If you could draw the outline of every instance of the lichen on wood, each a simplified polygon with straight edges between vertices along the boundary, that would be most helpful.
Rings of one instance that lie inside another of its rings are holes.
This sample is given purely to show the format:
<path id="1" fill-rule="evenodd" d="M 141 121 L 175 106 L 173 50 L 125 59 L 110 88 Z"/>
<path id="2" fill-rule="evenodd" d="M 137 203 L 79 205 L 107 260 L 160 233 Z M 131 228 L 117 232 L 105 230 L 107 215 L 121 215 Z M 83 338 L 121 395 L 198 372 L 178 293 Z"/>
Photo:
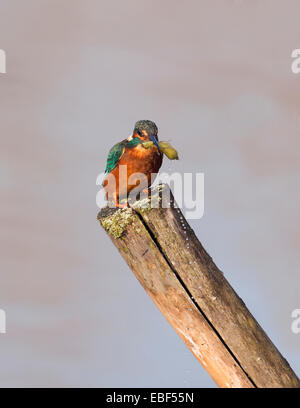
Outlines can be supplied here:
<path id="1" fill-rule="evenodd" d="M 98 219 L 103 227 L 110 235 L 116 239 L 122 237 L 128 225 L 132 224 L 134 217 L 134 212 L 131 208 L 117 209 L 110 209 L 106 208 L 98 214 Z"/>

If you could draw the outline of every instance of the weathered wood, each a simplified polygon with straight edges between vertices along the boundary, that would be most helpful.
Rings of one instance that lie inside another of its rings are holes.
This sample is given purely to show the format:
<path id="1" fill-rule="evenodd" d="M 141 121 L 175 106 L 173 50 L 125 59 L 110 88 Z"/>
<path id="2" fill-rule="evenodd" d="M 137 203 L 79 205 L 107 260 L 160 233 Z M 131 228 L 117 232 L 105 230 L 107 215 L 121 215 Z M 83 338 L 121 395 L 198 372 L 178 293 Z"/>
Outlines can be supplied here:
<path id="1" fill-rule="evenodd" d="M 196 357 L 220 387 L 300 387 L 300 382 L 296 375 L 251 314 L 204 249 L 180 211 L 175 206 L 173 197 L 164 184 L 162 192 L 170 194 L 170 208 L 152 208 L 149 201 L 135 202 L 132 209 L 112 209 L 104 208 L 98 215 L 98 219 L 127 263 L 156 305 Z M 161 205 L 161 187 L 156 187 L 154 196 Z"/>

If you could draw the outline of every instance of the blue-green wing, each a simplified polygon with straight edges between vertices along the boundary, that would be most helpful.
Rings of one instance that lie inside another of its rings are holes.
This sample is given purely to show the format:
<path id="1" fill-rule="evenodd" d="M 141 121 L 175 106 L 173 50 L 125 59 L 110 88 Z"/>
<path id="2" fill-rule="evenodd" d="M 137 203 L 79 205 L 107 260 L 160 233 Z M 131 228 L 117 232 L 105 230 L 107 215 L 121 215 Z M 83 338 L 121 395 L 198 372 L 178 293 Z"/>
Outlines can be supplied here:
<path id="1" fill-rule="evenodd" d="M 106 166 L 105 173 L 110 173 L 116 166 L 119 160 L 123 154 L 124 150 L 124 143 L 120 142 L 113 146 L 109 152 Z"/>

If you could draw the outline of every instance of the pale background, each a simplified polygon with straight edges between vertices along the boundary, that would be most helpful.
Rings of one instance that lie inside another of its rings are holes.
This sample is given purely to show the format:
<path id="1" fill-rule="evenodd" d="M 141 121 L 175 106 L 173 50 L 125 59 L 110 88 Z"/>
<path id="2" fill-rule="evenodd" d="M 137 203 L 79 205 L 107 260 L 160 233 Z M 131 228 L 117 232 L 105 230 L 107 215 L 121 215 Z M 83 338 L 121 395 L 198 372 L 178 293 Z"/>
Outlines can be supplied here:
<path id="1" fill-rule="evenodd" d="M 291 51 L 300 47 L 299 1 L 283 0 L 214 1 L 136 0 L 103 1 L 97 0 L 0 0 L 0 47 L 7 52 L 7 74 L 0 76 L 0 189 L 1 193 L 0 266 L 1 273 L 0 306 L 7 314 L 7 334 L 0 335 L 0 386 L 132 386 L 215 387 L 214 383 L 151 302 L 96 221 L 96 176 L 103 171 L 108 150 L 116 142 L 128 136 L 136 119 L 152 119 L 159 125 L 161 139 L 172 141 L 179 151 L 182 160 L 173 166 L 177 171 L 205 172 L 205 217 L 191 223 L 198 236 L 219 267 L 298 374 L 300 370 L 300 336 L 291 332 L 291 311 L 300 307 L 299 246 L 300 217 L 299 212 L 300 76 L 291 72 Z"/>

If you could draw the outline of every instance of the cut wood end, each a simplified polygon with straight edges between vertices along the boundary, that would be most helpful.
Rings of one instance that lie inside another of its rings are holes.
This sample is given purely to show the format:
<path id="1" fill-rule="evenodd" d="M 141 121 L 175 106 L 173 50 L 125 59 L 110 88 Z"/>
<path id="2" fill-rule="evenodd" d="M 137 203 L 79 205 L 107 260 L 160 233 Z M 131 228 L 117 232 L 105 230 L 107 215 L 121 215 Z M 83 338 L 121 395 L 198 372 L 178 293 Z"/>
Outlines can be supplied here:
<path id="1" fill-rule="evenodd" d="M 169 197 L 170 193 L 170 187 L 166 184 L 160 184 L 151 189 L 151 197 L 143 198 L 134 202 L 135 203 L 130 203 L 130 207 L 121 209 L 116 208 L 112 208 L 108 206 L 101 209 L 97 216 L 98 221 L 100 222 L 102 226 L 108 233 L 110 235 L 116 239 L 121 238 L 126 230 L 127 226 L 131 224 L 134 220 L 135 212 L 140 213 L 145 213 L 149 211 L 153 208 L 161 208 L 162 198 L 163 196 Z"/>
<path id="2" fill-rule="evenodd" d="M 104 207 L 98 214 L 97 218 L 98 220 L 109 235 L 116 239 L 121 238 L 126 230 L 127 226 L 133 222 L 135 216 L 134 211 L 130 208 L 118 209 L 116 208 Z"/>

